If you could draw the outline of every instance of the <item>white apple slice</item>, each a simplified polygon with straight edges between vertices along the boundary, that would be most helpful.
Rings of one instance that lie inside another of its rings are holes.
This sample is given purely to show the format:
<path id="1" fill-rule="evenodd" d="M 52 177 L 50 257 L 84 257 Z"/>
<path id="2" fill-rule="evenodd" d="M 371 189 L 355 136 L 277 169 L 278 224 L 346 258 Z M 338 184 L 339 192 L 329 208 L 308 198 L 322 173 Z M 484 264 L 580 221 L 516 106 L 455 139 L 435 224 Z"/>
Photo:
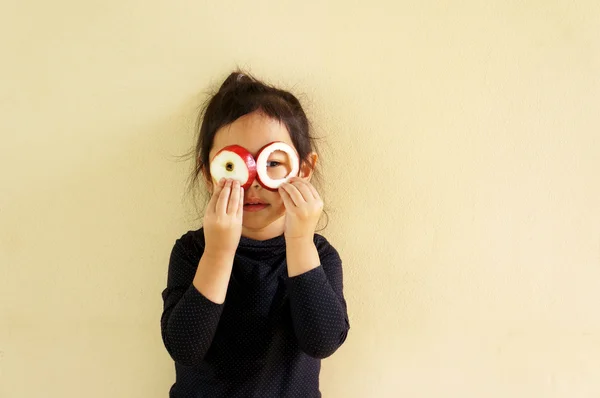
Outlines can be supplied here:
<path id="1" fill-rule="evenodd" d="M 299 160 L 295 150 L 289 145 L 283 142 L 276 141 L 266 145 L 260 150 L 256 159 L 256 169 L 258 182 L 266 189 L 272 191 L 276 191 L 282 183 L 287 181 L 290 178 L 297 175 L 299 171 Z M 267 163 L 270 156 L 274 151 L 281 151 L 286 153 L 290 161 L 291 169 L 286 177 L 279 179 L 272 179 L 268 176 L 267 169 Z"/>
<path id="2" fill-rule="evenodd" d="M 235 145 L 225 147 L 218 152 L 210 163 L 210 173 L 214 181 L 217 183 L 223 178 L 227 178 L 236 180 L 240 182 L 241 186 L 245 189 L 249 188 L 256 177 L 256 163 L 253 156 L 243 147 Z"/>

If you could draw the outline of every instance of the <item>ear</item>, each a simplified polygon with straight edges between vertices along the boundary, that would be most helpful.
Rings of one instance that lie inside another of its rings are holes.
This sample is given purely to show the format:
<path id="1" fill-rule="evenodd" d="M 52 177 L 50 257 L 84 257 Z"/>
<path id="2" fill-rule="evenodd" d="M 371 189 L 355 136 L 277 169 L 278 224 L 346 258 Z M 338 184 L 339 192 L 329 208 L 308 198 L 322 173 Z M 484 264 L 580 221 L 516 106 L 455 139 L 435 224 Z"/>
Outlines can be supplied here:
<path id="1" fill-rule="evenodd" d="M 299 173 L 299 177 L 306 180 L 306 181 L 310 181 L 317 163 L 318 157 L 317 153 L 311 152 L 306 159 L 301 162 Z"/>

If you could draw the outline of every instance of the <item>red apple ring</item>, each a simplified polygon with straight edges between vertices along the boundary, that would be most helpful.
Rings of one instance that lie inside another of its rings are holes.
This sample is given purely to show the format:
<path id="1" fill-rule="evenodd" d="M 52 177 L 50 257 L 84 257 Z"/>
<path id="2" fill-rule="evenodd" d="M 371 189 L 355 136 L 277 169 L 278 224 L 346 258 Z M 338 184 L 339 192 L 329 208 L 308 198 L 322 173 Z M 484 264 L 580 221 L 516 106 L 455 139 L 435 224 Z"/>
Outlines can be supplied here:
<path id="1" fill-rule="evenodd" d="M 253 155 L 243 147 L 235 145 L 225 147 L 218 152 L 210 163 L 210 173 L 214 181 L 217 183 L 223 178 L 229 178 L 239 181 L 241 185 L 244 189 L 248 189 L 257 176 L 256 167 L 256 163 Z"/>
<path id="2" fill-rule="evenodd" d="M 266 145 L 260 150 L 256 159 L 256 169 L 258 182 L 266 189 L 272 191 L 276 191 L 282 183 L 286 181 L 290 178 L 298 174 L 299 170 L 299 160 L 295 150 L 289 145 L 283 142 L 276 141 Z M 270 155 L 276 151 L 284 151 L 288 156 L 292 167 L 290 173 L 285 177 L 281 179 L 272 179 L 268 176 L 267 169 L 267 162 Z"/>

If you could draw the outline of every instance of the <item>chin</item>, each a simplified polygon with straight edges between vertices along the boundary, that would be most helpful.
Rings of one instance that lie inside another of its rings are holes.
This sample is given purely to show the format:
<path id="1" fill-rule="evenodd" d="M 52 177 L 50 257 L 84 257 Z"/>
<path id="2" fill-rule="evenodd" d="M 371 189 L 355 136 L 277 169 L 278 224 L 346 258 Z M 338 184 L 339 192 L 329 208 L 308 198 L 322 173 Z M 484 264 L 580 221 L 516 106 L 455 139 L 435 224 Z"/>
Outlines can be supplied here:
<path id="1" fill-rule="evenodd" d="M 279 222 L 284 223 L 283 213 L 281 216 L 276 216 L 272 215 L 266 217 L 257 213 L 245 213 L 243 219 L 242 225 L 246 228 L 252 230 L 262 230 L 270 226 L 275 223 Z"/>

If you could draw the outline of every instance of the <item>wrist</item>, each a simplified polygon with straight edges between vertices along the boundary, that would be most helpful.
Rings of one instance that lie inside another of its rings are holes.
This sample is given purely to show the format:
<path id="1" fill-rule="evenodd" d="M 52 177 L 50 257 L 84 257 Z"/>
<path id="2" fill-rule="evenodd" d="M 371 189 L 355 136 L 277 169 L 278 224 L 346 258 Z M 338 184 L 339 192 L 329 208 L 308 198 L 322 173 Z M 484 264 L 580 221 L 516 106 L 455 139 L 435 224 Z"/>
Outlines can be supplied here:
<path id="1" fill-rule="evenodd" d="M 316 247 L 314 243 L 313 237 L 294 237 L 292 238 L 286 238 L 286 250 L 288 254 L 294 257 L 299 256 L 304 256 L 304 254 L 312 252 L 316 252 Z"/>
<path id="2" fill-rule="evenodd" d="M 286 238 L 286 254 L 288 274 L 289 277 L 297 276 L 307 272 L 319 266 L 320 264 L 320 258 L 312 237 L 297 237 L 295 238 Z"/>
<path id="3" fill-rule="evenodd" d="M 226 249 L 218 248 L 207 246 L 204 250 L 203 256 L 215 260 L 229 260 L 234 258 L 235 254 L 235 250 Z"/>
<path id="4" fill-rule="evenodd" d="M 288 246 L 292 245 L 295 246 L 299 246 L 314 245 L 314 233 L 313 235 L 297 236 L 292 237 L 288 236 L 285 236 L 286 245 Z"/>

